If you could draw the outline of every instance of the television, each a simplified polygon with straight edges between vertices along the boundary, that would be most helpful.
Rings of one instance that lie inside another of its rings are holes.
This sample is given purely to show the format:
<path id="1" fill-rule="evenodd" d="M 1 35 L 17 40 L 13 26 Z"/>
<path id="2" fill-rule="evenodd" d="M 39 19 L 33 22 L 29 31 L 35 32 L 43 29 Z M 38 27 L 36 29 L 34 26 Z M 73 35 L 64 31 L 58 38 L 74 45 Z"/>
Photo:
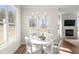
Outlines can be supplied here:
<path id="1" fill-rule="evenodd" d="M 64 26 L 75 26 L 75 20 L 64 20 Z"/>

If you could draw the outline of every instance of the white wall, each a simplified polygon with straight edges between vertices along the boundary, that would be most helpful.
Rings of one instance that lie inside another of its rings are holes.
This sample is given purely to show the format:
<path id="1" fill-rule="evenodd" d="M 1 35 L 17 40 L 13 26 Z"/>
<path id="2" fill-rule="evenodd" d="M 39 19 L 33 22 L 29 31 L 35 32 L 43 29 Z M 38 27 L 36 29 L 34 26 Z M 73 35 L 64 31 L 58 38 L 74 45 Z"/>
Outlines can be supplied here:
<path id="1" fill-rule="evenodd" d="M 17 34 L 16 32 L 17 37 L 16 35 L 17 39 L 21 40 L 21 10 L 20 6 L 16 6 L 16 11 L 17 9 L 16 14 L 16 23 L 17 21 L 16 26 L 16 30 Z"/>
<path id="2" fill-rule="evenodd" d="M 6 44 L 0 47 L 0 55 L 1 53 L 5 54 L 9 54 L 13 53 L 17 50 L 21 43 L 21 24 L 20 26 L 21 22 L 20 23 L 21 19 L 21 11 L 19 7 L 17 5 L 16 7 L 16 26 L 17 24 L 16 28 L 16 32 L 17 30 L 16 35 L 16 40 L 12 42 Z"/>
<path id="3" fill-rule="evenodd" d="M 22 24 L 22 27 L 21 32 L 22 30 L 21 35 L 22 33 L 22 37 L 21 40 L 22 38 L 22 43 L 25 43 L 24 36 L 28 34 L 29 28 L 29 23 L 28 25 L 29 20 L 29 16 L 33 15 L 32 14 L 32 12 L 36 13 L 34 14 L 37 15 L 37 12 L 40 11 L 40 16 L 44 16 L 44 12 L 46 12 L 48 16 L 49 20 L 48 18 L 48 27 L 50 31 L 50 32 L 54 34 L 54 38 L 57 38 L 58 36 L 58 9 L 54 7 L 50 8 L 52 7 L 47 7 L 45 6 L 41 7 L 41 5 L 39 10 L 39 6 L 35 6 L 37 7 L 26 7 L 22 8 L 22 22 L 21 20 Z"/>
<path id="4" fill-rule="evenodd" d="M 77 13 L 77 27 L 78 25 L 77 30 L 77 38 L 79 38 L 79 13 Z"/>

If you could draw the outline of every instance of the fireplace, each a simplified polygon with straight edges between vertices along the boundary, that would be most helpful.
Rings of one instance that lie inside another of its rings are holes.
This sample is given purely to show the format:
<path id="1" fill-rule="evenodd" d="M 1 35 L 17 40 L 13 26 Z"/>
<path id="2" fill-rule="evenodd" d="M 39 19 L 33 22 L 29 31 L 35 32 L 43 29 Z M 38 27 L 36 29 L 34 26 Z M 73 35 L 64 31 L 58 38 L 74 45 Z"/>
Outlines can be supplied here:
<path id="1" fill-rule="evenodd" d="M 74 32 L 73 29 L 66 29 L 65 32 L 65 36 L 74 36 Z"/>

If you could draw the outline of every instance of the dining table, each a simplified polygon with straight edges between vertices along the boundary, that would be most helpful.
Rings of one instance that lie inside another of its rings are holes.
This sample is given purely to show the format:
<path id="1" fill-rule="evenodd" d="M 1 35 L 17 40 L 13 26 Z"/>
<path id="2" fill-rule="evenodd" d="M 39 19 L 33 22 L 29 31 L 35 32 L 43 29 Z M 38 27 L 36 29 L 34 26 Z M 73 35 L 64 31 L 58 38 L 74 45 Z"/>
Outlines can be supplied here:
<path id="1" fill-rule="evenodd" d="M 36 45 L 41 46 L 41 52 L 43 55 L 44 51 L 43 46 L 48 46 L 53 43 L 51 42 L 53 41 L 48 40 L 50 39 L 41 40 L 40 38 L 36 38 L 30 37 L 29 41 L 31 45 L 31 51 L 32 49 L 32 45 Z M 25 38 L 26 38 L 26 37 L 25 36 Z"/>

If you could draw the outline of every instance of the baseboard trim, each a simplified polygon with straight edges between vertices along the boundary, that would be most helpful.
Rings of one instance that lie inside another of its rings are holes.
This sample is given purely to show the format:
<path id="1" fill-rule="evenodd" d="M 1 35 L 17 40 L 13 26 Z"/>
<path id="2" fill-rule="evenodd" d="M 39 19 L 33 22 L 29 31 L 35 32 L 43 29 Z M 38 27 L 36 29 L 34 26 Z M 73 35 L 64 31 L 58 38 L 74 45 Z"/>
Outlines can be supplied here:
<path id="1" fill-rule="evenodd" d="M 21 44 L 27 44 L 25 42 L 21 42 Z"/>

